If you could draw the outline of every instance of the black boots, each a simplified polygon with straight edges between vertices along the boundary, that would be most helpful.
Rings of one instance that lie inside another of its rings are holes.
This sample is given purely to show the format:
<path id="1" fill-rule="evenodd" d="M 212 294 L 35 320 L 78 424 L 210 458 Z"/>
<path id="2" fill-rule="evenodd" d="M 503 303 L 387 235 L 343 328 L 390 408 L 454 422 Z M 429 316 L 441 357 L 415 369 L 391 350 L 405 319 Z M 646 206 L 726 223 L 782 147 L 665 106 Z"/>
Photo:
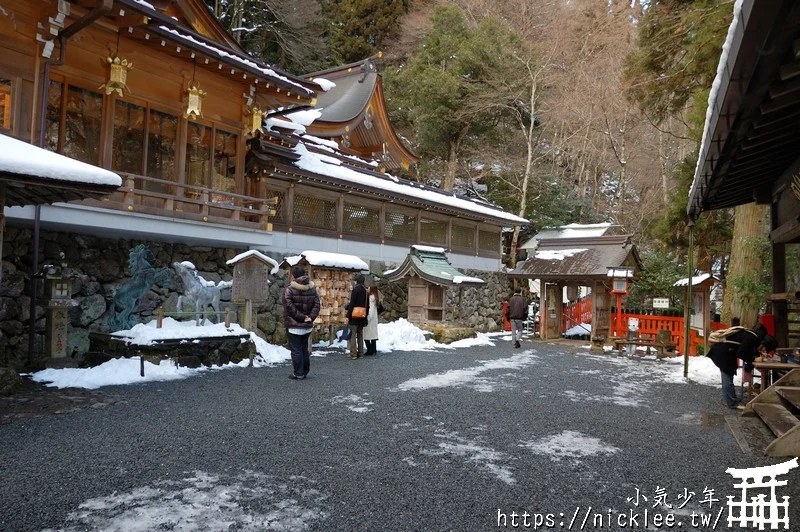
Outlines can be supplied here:
<path id="1" fill-rule="evenodd" d="M 367 349 L 364 354 L 366 356 L 372 356 L 377 354 L 376 348 L 377 340 L 365 340 L 366 346 L 367 344 Z"/>

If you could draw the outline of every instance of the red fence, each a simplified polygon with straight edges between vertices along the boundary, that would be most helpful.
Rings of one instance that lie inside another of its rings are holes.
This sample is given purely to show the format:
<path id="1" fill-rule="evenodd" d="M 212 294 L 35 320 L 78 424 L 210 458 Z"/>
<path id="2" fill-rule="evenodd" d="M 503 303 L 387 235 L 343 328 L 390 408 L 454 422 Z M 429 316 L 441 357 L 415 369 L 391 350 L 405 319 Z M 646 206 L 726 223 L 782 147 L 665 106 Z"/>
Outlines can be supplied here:
<path id="1" fill-rule="evenodd" d="M 562 331 L 566 331 L 575 326 L 581 324 L 589 324 L 592 320 L 592 297 L 590 295 L 564 306 L 562 317 Z"/>
<path id="2" fill-rule="evenodd" d="M 618 316 L 615 311 L 611 313 L 611 330 L 613 335 L 615 331 L 628 331 L 628 320 L 635 317 L 639 322 L 638 336 L 648 338 L 654 338 L 660 330 L 666 330 L 670 332 L 671 341 L 676 345 L 679 352 L 683 351 L 685 333 L 684 320 L 682 316 L 663 316 L 628 313 L 623 310 L 621 328 L 617 323 Z M 591 323 L 591 295 L 583 299 L 564 306 L 562 321 L 562 331 L 565 331 L 581 323 Z M 690 344 L 690 356 L 697 355 L 697 345 L 704 345 L 704 340 L 695 329 L 691 329 L 689 338 Z M 729 326 L 718 322 L 711 322 L 711 330 L 717 330 Z"/>
<path id="3" fill-rule="evenodd" d="M 670 333 L 671 342 L 675 344 L 678 352 L 682 352 L 684 344 L 685 332 L 684 321 L 683 317 L 657 316 L 651 315 L 631 314 L 625 313 L 621 315 L 622 321 L 620 329 L 617 326 L 617 314 L 612 312 L 611 319 L 611 331 L 628 331 L 628 320 L 632 318 L 638 319 L 639 323 L 638 336 L 648 338 L 655 338 L 658 332 L 662 330 L 668 330 Z M 689 340 L 689 355 L 693 356 L 697 355 L 697 345 L 704 345 L 704 340 L 695 329 L 691 329 Z M 713 321 L 710 328 L 714 330 L 725 327 Z"/>

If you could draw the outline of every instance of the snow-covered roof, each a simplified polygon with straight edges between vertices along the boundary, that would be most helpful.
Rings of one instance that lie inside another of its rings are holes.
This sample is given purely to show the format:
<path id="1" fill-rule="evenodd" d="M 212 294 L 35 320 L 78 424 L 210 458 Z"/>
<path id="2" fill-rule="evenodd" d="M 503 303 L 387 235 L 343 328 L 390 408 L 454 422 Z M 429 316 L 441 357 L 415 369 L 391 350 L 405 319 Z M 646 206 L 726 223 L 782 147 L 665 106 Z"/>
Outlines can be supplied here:
<path id="1" fill-rule="evenodd" d="M 301 157 L 293 164 L 303 170 L 357 184 L 382 189 L 389 193 L 409 196 L 436 204 L 445 205 L 459 209 L 475 212 L 516 224 L 522 225 L 529 223 L 527 219 L 508 213 L 499 208 L 462 198 L 453 193 L 434 189 L 422 184 L 403 180 L 385 173 L 386 178 L 382 178 L 342 165 L 342 161 L 335 157 L 312 152 L 308 149 L 304 143 L 300 142 L 295 146 L 294 151 Z"/>
<path id="2" fill-rule="evenodd" d="M 120 176 L 110 171 L 43 149 L 5 135 L 0 134 L 0 174 L 12 174 L 24 176 L 32 176 L 66 182 L 90 184 L 117 187 L 121 186 L 122 180 Z"/>
<path id="3" fill-rule="evenodd" d="M 213 44 L 197 38 L 192 35 L 164 25 L 160 25 L 157 29 L 168 33 L 184 41 L 191 43 L 204 49 L 229 63 L 232 62 L 260 73 L 265 76 L 280 81 L 293 87 L 296 92 L 303 95 L 310 96 L 315 94 L 313 91 L 294 81 L 285 76 L 281 75 L 273 69 L 257 61 L 238 54 L 232 50 L 229 51 Z"/>
<path id="4" fill-rule="evenodd" d="M 696 286 L 710 280 L 717 281 L 718 279 L 709 273 L 701 273 L 692 277 L 691 282 L 692 286 Z M 689 278 L 682 278 L 675 282 L 672 286 L 679 287 L 686 287 L 689 283 Z"/>
<path id="5" fill-rule="evenodd" d="M 573 249 L 551 250 L 546 250 L 538 251 L 534 254 L 536 259 L 547 260 L 564 260 L 564 259 L 585 251 L 587 251 L 587 248 L 577 248 Z"/>
<path id="6" fill-rule="evenodd" d="M 368 264 L 358 257 L 353 255 L 342 254 L 310 250 L 306 250 L 299 255 L 287 257 L 283 260 L 287 265 L 293 266 L 304 259 L 311 266 L 323 267 L 362 271 L 369 270 Z"/>
<path id="7" fill-rule="evenodd" d="M 428 246 L 424 245 L 415 245 L 410 246 L 414 249 L 420 251 L 432 253 L 440 253 L 444 254 L 446 251 L 446 249 L 441 247 Z"/>
<path id="8" fill-rule="evenodd" d="M 278 262 L 271 258 L 265 255 L 257 250 L 249 250 L 238 255 L 231 259 L 226 262 L 227 265 L 234 265 L 239 262 L 249 257 L 255 257 L 263 262 L 271 264 L 273 266 L 270 273 L 274 275 L 279 271 L 279 266 Z"/>
<path id="9" fill-rule="evenodd" d="M 535 249 L 540 241 L 545 239 L 564 238 L 581 238 L 605 235 L 612 226 L 610 222 L 593 224 L 579 224 L 575 223 L 557 227 L 547 227 L 542 229 L 533 237 L 520 246 L 521 249 Z"/>
<path id="10" fill-rule="evenodd" d="M 695 170 L 694 179 L 689 192 L 690 201 L 695 194 L 695 188 L 700 184 L 699 175 L 706 162 L 706 154 L 709 148 L 706 142 L 713 119 L 717 103 L 724 99 L 724 94 L 720 94 L 724 84 L 731 76 L 728 70 L 728 60 L 736 34 L 741 32 L 740 28 L 743 24 L 742 15 L 743 0 L 736 0 L 733 11 L 733 17 L 725 40 L 717 67 L 716 75 L 709 93 L 704 128 L 700 146 L 700 151 Z"/>
<path id="11" fill-rule="evenodd" d="M 634 273 L 633 269 L 625 268 L 609 268 L 607 276 L 611 278 L 634 278 Z"/>

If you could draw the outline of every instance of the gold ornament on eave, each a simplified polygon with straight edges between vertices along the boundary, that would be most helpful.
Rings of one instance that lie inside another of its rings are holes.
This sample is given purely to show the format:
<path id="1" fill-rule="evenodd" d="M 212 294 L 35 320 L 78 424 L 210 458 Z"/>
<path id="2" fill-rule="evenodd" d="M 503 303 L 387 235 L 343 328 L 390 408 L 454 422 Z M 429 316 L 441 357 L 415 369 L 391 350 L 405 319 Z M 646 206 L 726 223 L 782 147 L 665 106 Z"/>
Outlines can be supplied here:
<path id="1" fill-rule="evenodd" d="M 107 96 L 115 92 L 121 97 L 124 96 L 124 91 L 129 91 L 126 85 L 127 73 L 134 65 L 128 60 L 117 55 L 107 57 L 105 61 L 109 64 L 109 78 L 107 82 L 99 87 L 100 90 L 104 90 Z"/>
<path id="2" fill-rule="evenodd" d="M 203 99 L 207 93 L 201 89 L 197 83 L 195 81 L 187 90 L 188 95 L 187 108 L 183 114 L 184 118 L 189 118 L 196 119 L 202 115 L 202 103 Z"/>
<path id="3" fill-rule="evenodd" d="M 248 107 L 245 112 L 246 116 L 245 125 L 245 132 L 251 136 L 256 136 L 256 132 L 264 133 L 263 128 L 263 121 L 265 113 L 259 106 L 257 103 Z"/>

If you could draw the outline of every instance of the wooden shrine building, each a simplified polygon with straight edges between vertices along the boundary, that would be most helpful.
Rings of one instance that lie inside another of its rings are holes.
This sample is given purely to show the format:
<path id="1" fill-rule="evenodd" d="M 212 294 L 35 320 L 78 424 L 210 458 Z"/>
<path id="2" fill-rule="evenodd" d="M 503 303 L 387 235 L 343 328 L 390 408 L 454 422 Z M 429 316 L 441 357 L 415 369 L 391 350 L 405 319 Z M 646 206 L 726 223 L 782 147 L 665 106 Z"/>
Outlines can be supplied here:
<path id="1" fill-rule="evenodd" d="M 795 126 L 800 110 L 800 56 L 797 52 L 797 40 L 800 33 L 800 4 L 790 0 L 767 2 L 745 0 L 737 2 L 731 30 L 720 63 L 714 86 L 709 97 L 709 108 L 687 210 L 690 218 L 697 219 L 704 211 L 734 207 L 754 202 L 770 207 L 770 239 L 772 251 L 772 293 L 769 297 L 775 321 L 775 336 L 780 347 L 800 345 L 800 330 L 790 330 L 790 311 L 797 316 L 800 286 L 790 286 L 787 277 L 787 247 L 800 243 L 800 130 Z"/>
<path id="2" fill-rule="evenodd" d="M 383 273 L 384 279 L 389 282 L 395 282 L 408 277 L 408 320 L 416 324 L 448 321 L 446 289 L 450 287 L 458 288 L 480 286 L 485 283 L 482 279 L 466 276 L 454 268 L 449 262 L 444 248 L 413 245 L 405 260 L 396 268 Z"/>
<path id="3" fill-rule="evenodd" d="M 617 236 L 600 236 L 577 238 L 542 239 L 526 261 L 518 264 L 517 268 L 508 272 L 509 277 L 524 279 L 539 280 L 541 285 L 540 318 L 540 335 L 542 339 L 560 338 L 562 333 L 563 287 L 586 286 L 591 289 L 592 305 L 592 336 L 611 338 L 611 293 L 613 280 L 609 275 L 609 271 L 628 270 L 635 276 L 642 268 L 637 249 L 631 240 L 631 235 Z"/>
<path id="4" fill-rule="evenodd" d="M 403 143 L 397 135 L 388 118 L 382 83 L 377 64 L 380 55 L 362 61 L 306 75 L 310 81 L 328 80 L 336 85 L 319 94 L 315 109 L 319 110 L 320 116 L 306 128 L 310 135 L 337 141 L 342 150 L 364 159 L 377 161 L 380 169 L 392 172 L 406 170 L 417 161 L 416 157 Z"/>
<path id="5" fill-rule="evenodd" d="M 301 77 L 284 73 L 251 57 L 224 31 L 201 0 L 43 0 L 14 3 L 0 22 L 0 132 L 120 174 L 124 184 L 106 199 L 42 207 L 40 221 L 43 229 L 76 231 L 111 238 L 132 238 L 267 250 L 289 255 L 303 249 L 353 253 L 368 259 L 401 262 L 409 244 L 421 243 L 446 247 L 458 266 L 494 271 L 501 268 L 501 233 L 504 226 L 528 223 L 486 201 L 458 196 L 386 173 L 410 166 L 416 159 L 395 134 L 387 117 L 381 82 L 374 59 Z M 9 208 L 8 223 L 31 224 L 36 216 L 32 208 Z M 293 121 L 308 111 L 315 113 L 305 126 Z"/>

